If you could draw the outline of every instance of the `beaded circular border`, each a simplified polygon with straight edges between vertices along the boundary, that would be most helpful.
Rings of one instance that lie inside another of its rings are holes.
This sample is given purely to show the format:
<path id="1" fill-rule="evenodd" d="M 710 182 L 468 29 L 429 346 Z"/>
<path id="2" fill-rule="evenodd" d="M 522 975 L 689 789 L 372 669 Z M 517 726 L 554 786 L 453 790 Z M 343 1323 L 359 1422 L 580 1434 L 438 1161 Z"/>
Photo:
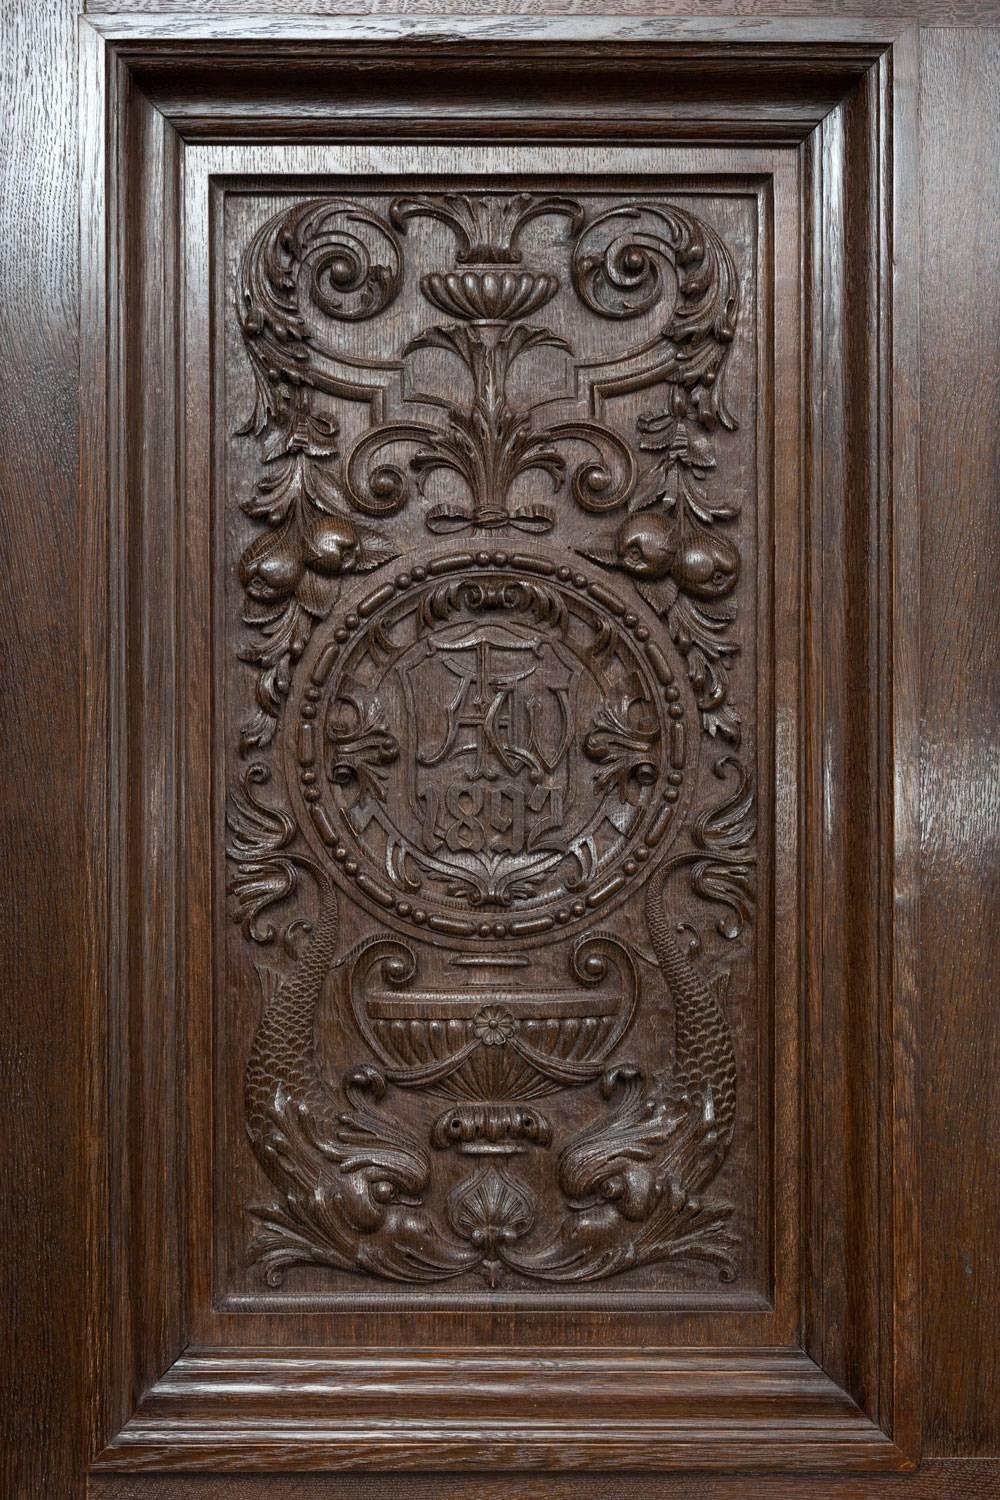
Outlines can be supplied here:
<path id="1" fill-rule="evenodd" d="M 677 816 L 685 788 L 694 779 L 686 774 L 689 745 L 683 696 L 688 683 L 682 673 L 679 681 L 656 639 L 656 616 L 626 605 L 602 580 L 542 556 L 483 550 L 434 557 L 386 580 L 316 632 L 299 669 L 290 707 L 289 791 L 300 804 L 300 826 L 314 848 L 329 859 L 342 888 L 372 914 L 404 926 L 415 936 L 462 948 L 514 938 L 531 943 L 556 935 L 570 935 L 588 918 L 594 919 L 626 898 L 634 884 L 643 881 L 656 863 L 650 858 L 679 823 Z M 487 568 L 522 576 L 525 582 L 548 580 L 586 596 L 599 610 L 611 616 L 643 654 L 662 695 L 661 728 L 668 765 L 659 811 L 653 812 L 642 835 L 631 840 L 595 891 L 551 909 L 488 919 L 462 916 L 457 908 L 431 910 L 379 883 L 352 855 L 321 804 L 316 764 L 320 756 L 316 726 L 319 702 L 345 647 L 360 630 L 370 629 L 380 611 L 413 591 L 462 573 L 474 583 Z"/>

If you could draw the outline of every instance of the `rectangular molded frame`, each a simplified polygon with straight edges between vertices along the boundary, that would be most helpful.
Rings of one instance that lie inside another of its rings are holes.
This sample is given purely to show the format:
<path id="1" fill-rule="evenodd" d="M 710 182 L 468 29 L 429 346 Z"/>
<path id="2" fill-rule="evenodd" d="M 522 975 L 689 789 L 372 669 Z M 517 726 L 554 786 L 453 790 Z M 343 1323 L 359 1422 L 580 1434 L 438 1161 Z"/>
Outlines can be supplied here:
<path id="1" fill-rule="evenodd" d="M 916 30 L 899 22 L 738 20 L 238 18 L 91 15 L 81 23 L 83 640 L 87 839 L 84 868 L 91 1187 L 88 1232 L 94 1469 L 897 1469 L 919 1457 L 916 1138 L 917 550 Z M 798 1341 L 782 1348 L 201 1349 L 189 1342 L 192 1222 L 184 1147 L 193 1099 L 173 1045 L 188 1025 L 183 842 L 208 837 L 184 798 L 185 656 L 208 626 L 196 597 L 183 595 L 181 494 L 185 438 L 181 212 L 185 151 L 197 145 L 367 141 L 779 146 L 799 153 L 803 247 L 801 736 L 790 752 L 799 775 L 801 951 L 801 1321 Z"/>

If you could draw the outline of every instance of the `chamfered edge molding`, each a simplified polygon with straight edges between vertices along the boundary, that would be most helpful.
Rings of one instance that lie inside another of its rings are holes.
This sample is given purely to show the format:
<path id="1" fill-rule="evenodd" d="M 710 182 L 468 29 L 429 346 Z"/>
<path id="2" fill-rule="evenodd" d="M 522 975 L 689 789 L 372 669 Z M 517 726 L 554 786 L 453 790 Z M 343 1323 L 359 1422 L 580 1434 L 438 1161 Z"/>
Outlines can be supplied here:
<path id="1" fill-rule="evenodd" d="M 95 1469 L 292 1469 L 529 1467 L 547 1469 L 797 1468 L 898 1469 L 914 1465 L 805 1353 L 780 1349 L 723 1349 L 656 1352 L 522 1349 L 503 1351 L 388 1351 L 337 1354 L 305 1349 L 188 1350 L 141 1400 L 133 1417 L 96 1460 Z"/>
<path id="2" fill-rule="evenodd" d="M 766 17 L 451 17 L 132 14 L 89 12 L 81 27 L 110 51 L 185 142 L 443 139 L 458 132 L 472 139 L 540 140 L 564 123 L 575 140 L 766 142 L 800 143 L 879 60 L 914 30 L 906 20 L 803 20 Z M 550 80 L 554 88 L 574 78 L 586 87 L 588 109 L 574 122 L 538 99 L 536 89 L 509 90 L 511 70 L 522 80 Z M 375 68 L 400 85 L 395 99 L 367 99 L 359 80 Z M 295 76 L 295 101 L 287 111 L 277 108 L 273 69 L 277 48 L 287 77 Z M 448 75 L 449 87 L 409 101 L 402 79 L 417 75 L 433 84 Z M 227 85 L 215 99 L 208 78 Z M 664 65 L 670 67 L 671 89 L 662 89 Z"/>
<path id="3" fill-rule="evenodd" d="M 905 1430 L 902 1448 L 882 1431 L 808 1355 L 786 1350 L 683 1352 L 652 1356 L 625 1351 L 540 1356 L 527 1350 L 475 1356 L 381 1353 L 370 1362 L 307 1351 L 190 1350 L 183 1352 L 134 1405 L 123 1390 L 93 1425 L 118 1435 L 98 1443 L 97 1469 L 203 1468 L 476 1467 L 491 1463 L 519 1467 L 880 1469 L 912 1467 L 919 1440 L 919 1394 L 916 1388 L 915 1229 L 911 1222 L 899 1241 L 887 1293 L 899 1316 L 888 1322 L 892 1431 Z M 118 838 L 116 765 L 121 744 L 121 618 L 115 618 L 118 516 L 115 477 L 125 434 L 116 428 L 115 381 L 122 373 L 113 303 L 122 228 L 116 219 L 116 166 L 121 162 L 122 96 L 129 78 L 128 52 L 141 52 L 142 87 L 149 87 L 158 53 L 167 78 L 178 63 L 175 42 L 187 60 L 238 54 L 248 35 L 243 21 L 225 26 L 199 18 L 114 17 L 111 24 L 92 16 L 84 25 L 84 222 L 99 235 L 84 252 L 84 430 L 92 449 L 83 471 L 86 572 L 84 639 L 88 671 L 88 811 L 94 837 L 87 872 L 93 899 L 88 965 L 95 1075 L 95 1246 L 114 1217 L 108 1174 L 100 1162 L 101 1129 L 113 1139 L 101 1085 L 116 1012 L 106 1008 L 111 946 L 124 894 L 99 866 Z M 916 401 L 911 350 L 888 318 L 890 297 L 914 297 L 902 235 L 911 214 L 913 95 L 911 31 L 847 22 L 802 24 L 793 30 L 819 79 L 825 57 L 840 79 L 841 46 L 881 78 L 883 164 L 868 163 L 883 193 L 894 180 L 892 252 L 883 244 L 881 277 L 889 385 L 902 378 L 899 409 L 882 393 L 896 429 L 912 418 Z M 911 980 L 901 973 L 885 1033 L 892 1205 L 887 1232 L 899 1221 L 913 1161 Z M 886 510 L 907 523 L 886 527 L 888 577 L 881 597 L 892 663 L 898 668 L 915 642 L 915 600 L 905 575 L 915 542 L 915 521 L 902 502 L 915 500 L 905 454 L 885 496 Z M 911 698 L 902 693 L 890 699 L 897 802 L 889 810 L 898 850 L 896 904 L 911 928 Z M 789 36 L 789 23 L 776 22 L 748 43 L 746 27 L 701 26 L 708 57 L 735 38 L 743 65 L 753 61 L 754 44 Z M 426 1392 L 433 1369 L 441 1409 L 428 1419 L 399 1417 L 401 1398 Z M 256 18 L 259 43 L 295 42 L 303 25 Z M 545 1419 L 540 1408 L 558 1390 L 575 1411 L 572 1419 Z M 482 1402 L 498 1393 L 524 1406 L 482 1419 Z M 823 102 L 804 111 L 786 138 L 802 140 Z M 306 1398 L 337 1405 L 337 1414 L 305 1414 Z M 244 128 L 228 120 L 205 134 L 211 141 Z M 710 127 L 700 134 L 687 123 L 682 138 L 717 140 Z M 308 41 L 338 41 L 327 22 Z M 114 1370 L 113 1360 L 97 1351 L 94 1368 Z M 604 32 L 595 45 L 615 45 L 619 33 Z M 410 34 L 432 34 L 436 27 L 417 22 Z M 758 121 L 759 139 L 775 140 Z M 657 138 L 676 138 L 674 123 Z M 736 134 L 751 139 L 746 120 Z"/>

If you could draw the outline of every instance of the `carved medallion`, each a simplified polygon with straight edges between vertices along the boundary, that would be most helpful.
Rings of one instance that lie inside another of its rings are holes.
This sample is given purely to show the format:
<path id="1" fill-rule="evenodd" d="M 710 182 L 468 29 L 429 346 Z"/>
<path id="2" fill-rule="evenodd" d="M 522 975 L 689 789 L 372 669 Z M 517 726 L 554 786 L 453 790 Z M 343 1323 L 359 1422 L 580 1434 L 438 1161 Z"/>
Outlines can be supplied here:
<path id="1" fill-rule="evenodd" d="M 236 307 L 255 380 L 260 472 L 242 508 L 256 529 L 237 563 L 256 703 L 244 719 L 228 815 L 233 907 L 249 944 L 273 944 L 280 927 L 289 956 L 260 970 L 264 998 L 245 1078 L 248 1139 L 278 1198 L 258 1208 L 251 1255 L 275 1286 L 291 1266 L 418 1284 L 474 1278 L 490 1287 L 598 1281 L 650 1265 L 709 1265 L 731 1278 L 738 1268 L 730 1205 L 702 1195 L 727 1158 L 738 1122 L 737 1065 L 721 970 L 704 972 L 689 902 L 716 902 L 715 934 L 734 941 L 752 910 L 755 825 L 740 713 L 730 694 L 741 556 L 733 528 L 741 500 L 721 477 L 717 433 L 736 430 L 721 385 L 740 311 L 736 260 L 718 233 L 681 204 L 548 193 L 477 193 L 310 199 L 265 222 L 245 250 Z M 322 1056 L 316 1018 L 332 1005 L 350 1054 Z M 609 331 L 637 323 L 635 340 Z"/>
<path id="2" fill-rule="evenodd" d="M 684 693 L 653 636 L 658 623 L 641 604 L 632 610 L 601 580 L 538 556 L 520 560 L 503 552 L 484 553 L 471 569 L 466 555 L 444 552 L 395 576 L 315 634 L 298 676 L 289 775 L 298 788 L 298 822 L 349 893 L 379 915 L 390 912 L 418 935 L 432 931 L 442 940 L 529 939 L 590 924 L 625 895 L 678 824 L 687 752 Z"/>

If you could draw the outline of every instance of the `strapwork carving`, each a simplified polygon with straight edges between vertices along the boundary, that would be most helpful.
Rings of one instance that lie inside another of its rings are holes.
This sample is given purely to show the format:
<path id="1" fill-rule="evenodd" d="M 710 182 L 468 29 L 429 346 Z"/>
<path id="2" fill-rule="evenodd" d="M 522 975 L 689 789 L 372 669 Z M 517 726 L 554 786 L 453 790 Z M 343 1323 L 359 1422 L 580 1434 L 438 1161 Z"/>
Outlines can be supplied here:
<path id="1" fill-rule="evenodd" d="M 729 1027 L 720 1001 L 684 954 L 666 916 L 664 892 L 669 869 L 664 865 L 647 885 L 646 921 L 659 967 L 674 1006 L 673 1068 L 646 1079 L 641 1068 L 633 1065 L 609 1069 L 601 1084 L 605 1099 L 621 1095 L 613 1116 L 587 1126 L 565 1146 L 559 1162 L 560 1182 L 570 1210 L 550 1242 L 535 1251 L 512 1254 L 511 1264 L 526 1274 L 553 1281 L 589 1280 L 664 1259 L 698 1259 L 716 1263 L 724 1280 L 734 1276 L 736 1243 L 727 1226 L 731 1210 L 726 1204 L 704 1205 L 698 1195 L 719 1170 L 732 1139 L 736 1108 L 736 1065 Z"/>
<path id="2" fill-rule="evenodd" d="M 253 1207 L 252 1259 L 272 1287 L 296 1266 L 423 1286 L 478 1276 L 487 1286 L 580 1285 L 669 1262 L 736 1276 L 739 1245 L 732 1203 L 705 1193 L 726 1164 L 738 1125 L 737 1065 L 724 972 L 707 950 L 736 942 L 753 916 L 756 832 L 754 798 L 737 702 L 740 495 L 726 477 L 727 446 L 737 428 L 723 391 L 740 319 L 740 276 L 723 236 L 691 210 L 652 195 L 633 201 L 591 191 L 376 194 L 317 198 L 275 215 L 249 241 L 240 271 L 236 308 L 253 378 L 257 469 L 239 504 L 253 529 L 239 556 L 243 660 L 254 668 L 253 700 L 226 813 L 232 913 L 246 941 L 268 952 L 244 1089 L 248 1141 L 274 1195 Z M 706 945 L 680 939 L 692 902 L 715 907 Z M 323 1017 L 333 1015 L 344 1056 L 326 1057 Z"/>
<path id="3" fill-rule="evenodd" d="M 675 269 L 676 292 L 663 335 L 671 347 L 656 377 L 685 391 L 685 404 L 703 424 L 734 425 L 723 398 L 721 375 L 736 329 L 739 285 L 732 257 L 721 237 L 704 222 L 678 207 L 646 203 L 611 208 L 590 218 L 575 241 L 572 265 L 573 283 L 583 302 L 594 312 L 608 319 L 634 319 L 652 310 L 665 300 L 664 268 L 669 265 Z"/>

